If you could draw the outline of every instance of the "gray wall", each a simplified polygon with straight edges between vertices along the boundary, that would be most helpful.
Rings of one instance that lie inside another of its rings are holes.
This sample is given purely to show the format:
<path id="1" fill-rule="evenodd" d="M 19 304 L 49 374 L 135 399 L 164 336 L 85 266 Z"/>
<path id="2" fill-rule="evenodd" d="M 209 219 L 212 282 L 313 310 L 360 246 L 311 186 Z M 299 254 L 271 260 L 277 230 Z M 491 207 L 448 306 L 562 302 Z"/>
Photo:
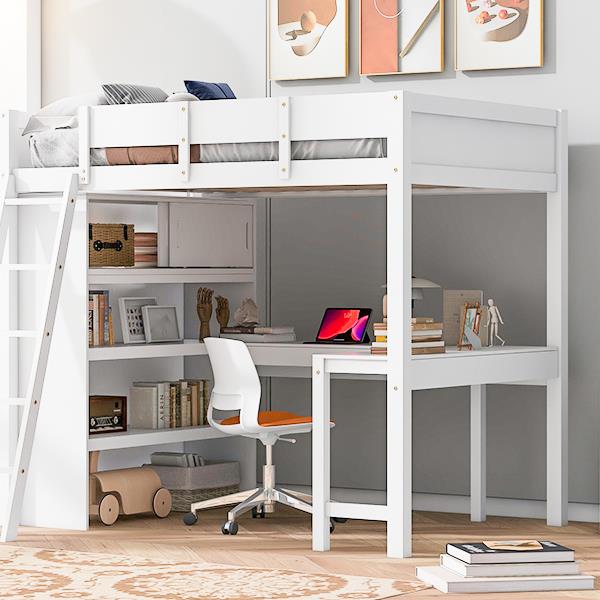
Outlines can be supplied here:
<path id="1" fill-rule="evenodd" d="M 570 501 L 598 503 L 598 401 L 600 373 L 596 345 L 598 327 L 592 319 L 599 299 L 597 237 L 600 215 L 596 197 L 600 182 L 600 119 L 596 116 L 600 100 L 600 89 L 595 80 L 600 69 L 600 54 L 593 50 L 593 22 L 580 16 L 597 9 L 595 0 L 582 0 L 574 12 L 566 1 L 546 0 L 546 64 L 545 68 L 464 74 L 453 72 L 453 2 L 447 0 L 446 37 L 447 72 L 439 75 L 362 78 L 358 76 L 358 1 L 350 0 L 350 77 L 340 80 L 271 83 L 271 95 L 358 92 L 397 88 L 437 94 L 564 108 L 570 110 L 570 379 Z M 414 273 L 432 279 L 447 288 L 482 289 L 497 300 L 507 324 L 504 330 L 510 343 L 545 343 L 545 209 L 543 196 L 507 196 L 417 197 L 414 203 Z M 272 323 L 295 323 L 301 337 L 312 337 L 325 305 L 348 303 L 366 304 L 379 309 L 381 284 L 385 277 L 384 202 L 371 200 L 367 204 L 354 200 L 301 201 L 272 201 Z M 488 425 L 488 491 L 491 496 L 531 499 L 545 498 L 545 401 L 540 388 L 492 387 L 489 392 Z M 417 492 L 460 494 L 468 493 L 468 393 L 466 388 L 414 394 L 414 487 Z M 335 382 L 332 481 L 339 486 L 382 490 L 385 486 L 384 447 L 385 442 L 384 391 L 381 384 L 366 382 Z M 308 483 L 311 451 L 305 439 L 301 446 L 276 448 L 279 478 L 290 483 Z M 273 405 L 309 410 L 309 383 L 289 380 L 273 382 Z M 432 290 L 417 308 L 421 315 L 441 310 L 440 294 Z"/>

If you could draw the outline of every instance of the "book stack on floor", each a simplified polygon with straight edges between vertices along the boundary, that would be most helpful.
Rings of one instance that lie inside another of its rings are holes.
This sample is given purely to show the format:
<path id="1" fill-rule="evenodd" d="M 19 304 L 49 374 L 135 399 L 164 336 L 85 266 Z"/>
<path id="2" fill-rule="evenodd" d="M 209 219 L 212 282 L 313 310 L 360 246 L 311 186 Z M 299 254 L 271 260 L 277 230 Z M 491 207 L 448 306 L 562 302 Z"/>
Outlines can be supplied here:
<path id="1" fill-rule="evenodd" d="M 158 234 L 154 233 L 140 232 L 142 233 L 135 232 L 134 237 L 134 263 L 136 268 L 148 268 L 157 267 L 158 263 L 157 259 L 158 253 Z"/>
<path id="2" fill-rule="evenodd" d="M 594 577 L 580 573 L 579 565 L 575 560 L 574 551 L 552 541 L 520 540 L 518 541 L 500 541 L 476 543 L 455 543 L 446 545 L 446 553 L 440 556 L 440 566 L 430 567 L 417 567 L 416 572 L 417 578 L 445 593 L 476 593 L 536 591 L 590 590 L 594 588 Z"/>
<path id="3" fill-rule="evenodd" d="M 142 382 L 134 383 L 130 389 L 129 398 L 129 410 L 130 428 L 135 429 L 162 429 L 208 425 L 207 414 L 210 396 L 209 391 L 209 382 L 205 380 L 182 380 L 177 382 Z"/>
<path id="4" fill-rule="evenodd" d="M 445 343 L 443 339 L 443 324 L 435 322 L 433 318 L 429 317 L 416 317 L 411 319 L 412 336 L 411 345 L 412 351 L 412 355 L 435 354 L 445 353 Z M 387 319 L 382 323 L 376 323 L 373 325 L 375 338 L 371 346 L 371 353 L 387 355 Z"/>
<path id="5" fill-rule="evenodd" d="M 242 341 L 246 343 L 288 343 L 296 341 L 296 337 L 294 327 L 290 326 L 257 326 L 245 326 L 225 327 L 221 328 L 220 337 L 230 339 L 234 339 Z"/>
<path id="6" fill-rule="evenodd" d="M 413 355 L 424 355 L 445 353 L 445 343 L 443 339 L 443 323 L 435 322 L 432 317 L 413 317 L 411 321 L 412 331 L 412 342 L 411 346 Z"/>
<path id="7" fill-rule="evenodd" d="M 114 345 L 114 338 L 112 316 L 112 310 L 109 300 L 109 292 L 106 290 L 90 290 L 89 294 L 88 315 L 88 343 L 89 347 L 98 346 Z"/>

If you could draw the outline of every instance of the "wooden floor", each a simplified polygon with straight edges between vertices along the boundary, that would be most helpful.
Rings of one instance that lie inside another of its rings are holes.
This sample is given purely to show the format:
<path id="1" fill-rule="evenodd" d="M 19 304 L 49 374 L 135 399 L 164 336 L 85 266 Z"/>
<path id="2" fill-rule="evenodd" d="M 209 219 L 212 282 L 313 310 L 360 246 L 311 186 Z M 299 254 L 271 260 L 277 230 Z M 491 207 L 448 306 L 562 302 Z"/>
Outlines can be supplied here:
<path id="1" fill-rule="evenodd" d="M 22 528 L 16 545 L 130 555 L 188 561 L 202 561 L 258 567 L 286 568 L 308 572 L 322 572 L 392 578 L 413 578 L 416 565 L 435 565 L 446 541 L 464 541 L 525 538 L 551 539 L 574 549 L 584 571 L 600 578 L 600 535 L 597 524 L 574 523 L 564 528 L 549 528 L 540 520 L 491 517 L 485 524 L 471 524 L 467 516 L 435 513 L 414 513 L 413 558 L 405 560 L 385 558 L 385 525 L 377 522 L 353 521 L 338 525 L 332 539 L 332 552 L 315 554 L 311 549 L 310 518 L 290 509 L 278 508 L 278 512 L 264 520 L 243 516 L 238 536 L 223 536 L 220 531 L 220 525 L 224 519 L 223 509 L 203 512 L 198 523 L 192 527 L 185 527 L 178 512 L 163 520 L 149 517 L 121 517 L 114 526 L 108 528 L 94 522 L 89 531 L 82 533 Z M 534 600 L 545 598 L 600 598 L 600 584 L 595 591 L 583 592 L 559 592 L 551 594 L 494 594 L 493 599 L 524 598 Z M 442 597 L 436 590 L 424 590 L 408 595 L 419 600 Z M 490 596 L 481 594 L 451 596 L 474 599 Z"/>

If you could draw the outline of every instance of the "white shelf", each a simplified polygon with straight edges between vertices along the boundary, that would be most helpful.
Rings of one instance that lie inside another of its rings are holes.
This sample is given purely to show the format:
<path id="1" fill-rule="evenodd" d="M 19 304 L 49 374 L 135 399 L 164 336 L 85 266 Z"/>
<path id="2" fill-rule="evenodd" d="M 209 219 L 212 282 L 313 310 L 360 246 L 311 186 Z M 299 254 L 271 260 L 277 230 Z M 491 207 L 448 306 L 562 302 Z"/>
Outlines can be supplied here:
<path id="1" fill-rule="evenodd" d="M 146 446 L 194 441 L 223 438 L 227 435 L 209 426 L 200 427 L 190 427 L 155 430 L 145 430 L 135 429 L 124 432 L 94 434 L 88 436 L 88 451 L 119 449 Z"/>
<path id="2" fill-rule="evenodd" d="M 175 343 L 151 344 L 117 344 L 112 346 L 92 347 L 88 349 L 88 357 L 90 361 L 99 361 L 132 359 L 161 358 L 206 355 L 207 352 L 204 344 L 195 340 L 184 340 L 183 342 Z"/>
<path id="3" fill-rule="evenodd" d="M 104 268 L 89 268 L 88 273 L 88 285 L 94 285 L 125 284 L 130 285 L 135 284 L 172 283 L 253 283 L 256 277 L 254 269 L 232 268 L 227 269 L 215 268 L 142 268 L 120 267 L 106 267 Z"/>

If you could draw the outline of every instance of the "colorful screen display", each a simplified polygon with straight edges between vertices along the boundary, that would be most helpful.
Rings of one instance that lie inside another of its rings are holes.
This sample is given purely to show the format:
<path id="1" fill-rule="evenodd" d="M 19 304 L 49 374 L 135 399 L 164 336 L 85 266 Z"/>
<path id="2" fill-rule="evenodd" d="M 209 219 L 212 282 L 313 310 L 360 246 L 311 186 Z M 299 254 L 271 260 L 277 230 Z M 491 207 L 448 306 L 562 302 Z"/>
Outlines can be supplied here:
<path id="1" fill-rule="evenodd" d="M 317 337 L 317 341 L 328 341 L 352 343 L 359 343 L 363 341 L 372 309 L 358 309 L 328 308 L 325 312 Z"/>

